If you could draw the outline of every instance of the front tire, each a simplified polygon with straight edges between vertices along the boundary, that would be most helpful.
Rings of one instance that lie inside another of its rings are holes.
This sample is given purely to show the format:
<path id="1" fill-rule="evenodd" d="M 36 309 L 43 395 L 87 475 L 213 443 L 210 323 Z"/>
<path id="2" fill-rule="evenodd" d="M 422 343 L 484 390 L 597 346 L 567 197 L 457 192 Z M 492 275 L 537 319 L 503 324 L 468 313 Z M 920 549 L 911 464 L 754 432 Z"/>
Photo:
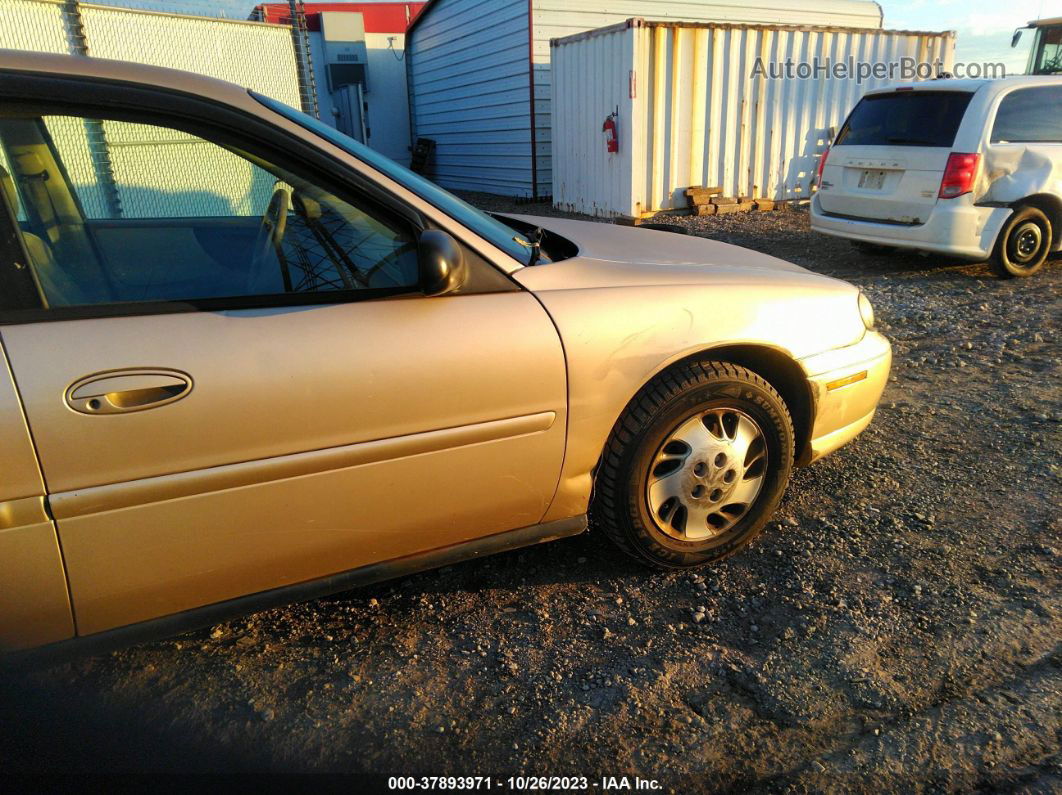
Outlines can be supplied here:
<path id="1" fill-rule="evenodd" d="M 1053 231 L 1051 223 L 1047 216 L 1036 207 L 1026 206 L 1017 209 L 1007 221 L 1000 233 L 990 263 L 995 273 L 1002 278 L 1028 277 L 1040 270 L 1047 258 L 1051 245 Z"/>
<path id="2" fill-rule="evenodd" d="M 791 418 L 782 397 L 765 379 L 743 367 L 719 361 L 693 361 L 676 365 L 655 378 L 637 394 L 614 427 L 597 473 L 591 517 L 623 551 L 645 564 L 664 569 L 680 569 L 721 561 L 748 545 L 761 531 L 781 500 L 792 468 L 795 444 Z"/>

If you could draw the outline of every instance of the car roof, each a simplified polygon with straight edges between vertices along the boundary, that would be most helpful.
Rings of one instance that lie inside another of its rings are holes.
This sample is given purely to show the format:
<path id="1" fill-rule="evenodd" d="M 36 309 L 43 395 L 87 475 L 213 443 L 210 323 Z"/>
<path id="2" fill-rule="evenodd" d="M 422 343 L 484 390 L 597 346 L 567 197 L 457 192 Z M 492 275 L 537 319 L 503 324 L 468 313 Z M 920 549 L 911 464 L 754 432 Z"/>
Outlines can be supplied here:
<path id="1" fill-rule="evenodd" d="M 92 57 L 33 52 L 0 48 L 0 77 L 5 71 L 89 80 L 102 80 L 186 93 L 251 110 L 261 111 L 261 106 L 250 98 L 247 88 L 221 80 L 189 72 L 154 66 Z"/>
<path id="2" fill-rule="evenodd" d="M 1051 84 L 1062 84 L 1062 75 L 1019 75 L 993 79 L 954 79 L 950 78 L 901 83 L 894 83 L 868 90 L 866 95 L 894 92 L 898 90 L 931 91 L 948 91 L 975 92 L 987 86 L 1000 91 L 1015 87 Z"/>

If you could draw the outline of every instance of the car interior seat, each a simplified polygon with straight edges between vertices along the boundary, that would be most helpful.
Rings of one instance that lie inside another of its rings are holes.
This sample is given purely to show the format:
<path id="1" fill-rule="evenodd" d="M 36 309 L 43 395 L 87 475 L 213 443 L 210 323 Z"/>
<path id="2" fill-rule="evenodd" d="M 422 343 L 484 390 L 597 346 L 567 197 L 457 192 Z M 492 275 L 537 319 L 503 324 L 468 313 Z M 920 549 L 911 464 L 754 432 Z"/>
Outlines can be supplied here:
<path id="1" fill-rule="evenodd" d="M 68 305 L 79 303 L 79 293 L 76 283 L 65 274 L 57 265 L 52 248 L 44 239 L 35 234 L 20 229 L 24 247 L 42 292 L 45 306 Z M 0 166 L 0 188 L 14 216 L 18 217 L 20 205 L 19 195 L 13 179 L 7 170 Z"/>

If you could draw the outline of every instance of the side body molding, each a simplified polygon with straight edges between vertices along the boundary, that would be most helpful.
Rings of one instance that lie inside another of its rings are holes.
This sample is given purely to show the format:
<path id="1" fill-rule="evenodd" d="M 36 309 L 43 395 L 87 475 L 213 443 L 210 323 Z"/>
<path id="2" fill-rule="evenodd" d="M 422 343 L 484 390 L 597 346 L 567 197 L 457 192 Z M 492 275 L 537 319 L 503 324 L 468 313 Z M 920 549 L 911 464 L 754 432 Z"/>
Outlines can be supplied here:
<path id="1" fill-rule="evenodd" d="M 48 501 L 54 516 L 60 520 L 123 508 L 321 473 L 439 451 L 462 446 L 489 442 L 550 430 L 556 418 L 556 412 L 548 411 L 529 415 L 340 446 L 326 449 L 222 466 L 191 472 L 159 476 L 128 482 L 86 488 L 51 495 Z"/>

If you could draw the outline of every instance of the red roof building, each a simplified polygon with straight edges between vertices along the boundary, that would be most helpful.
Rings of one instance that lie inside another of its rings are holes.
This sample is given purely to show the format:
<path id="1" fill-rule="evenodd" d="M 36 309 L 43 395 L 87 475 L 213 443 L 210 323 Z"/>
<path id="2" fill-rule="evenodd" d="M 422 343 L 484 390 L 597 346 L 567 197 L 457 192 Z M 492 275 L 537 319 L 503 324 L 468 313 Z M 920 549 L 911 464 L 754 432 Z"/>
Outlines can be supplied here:
<path id="1" fill-rule="evenodd" d="M 314 78 L 314 90 L 321 119 L 400 163 L 408 163 L 410 156 L 410 126 L 404 45 L 406 30 L 425 6 L 426 2 L 305 2 L 303 6 L 308 32 L 307 41 Z M 257 5 L 250 19 L 281 25 L 291 25 L 290 3 L 284 0 Z M 345 42 L 344 35 L 354 36 L 357 41 Z M 347 25 L 354 17 L 360 17 L 358 24 Z"/>
<path id="2" fill-rule="evenodd" d="M 338 2 L 309 2 L 304 4 L 308 30 L 312 32 L 320 30 L 320 12 L 356 12 L 363 14 L 365 33 L 404 33 L 410 23 L 418 14 L 426 2 L 384 2 L 380 3 Z M 256 19 L 266 22 L 286 25 L 290 24 L 290 5 L 286 2 L 262 3 L 256 6 L 252 15 Z"/>

